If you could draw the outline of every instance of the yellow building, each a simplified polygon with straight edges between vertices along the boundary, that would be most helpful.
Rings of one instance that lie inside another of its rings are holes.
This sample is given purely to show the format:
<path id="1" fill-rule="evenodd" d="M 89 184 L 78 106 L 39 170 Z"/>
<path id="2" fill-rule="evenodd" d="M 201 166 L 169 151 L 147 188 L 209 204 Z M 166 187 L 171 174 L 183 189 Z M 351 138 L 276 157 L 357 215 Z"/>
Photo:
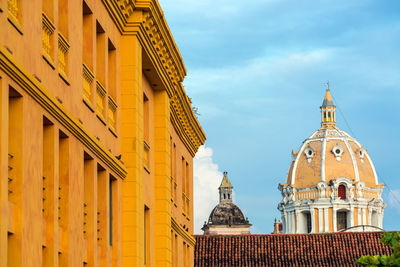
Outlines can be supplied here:
<path id="1" fill-rule="evenodd" d="M 1 120 L 0 143 L 1 178 L 0 187 L 0 266 L 191 266 L 193 262 L 193 171 L 193 158 L 198 148 L 205 140 L 205 135 L 191 109 L 191 103 L 181 84 L 187 72 L 157 0 L 44 0 L 40 1 L 0 0 L 0 110 Z"/>
<path id="2" fill-rule="evenodd" d="M 321 127 L 303 142 L 298 152 L 292 151 L 293 159 L 287 177 L 287 182 L 279 185 L 283 198 L 278 207 L 282 215 L 283 233 L 315 233 L 345 231 L 370 231 L 381 230 L 385 205 L 381 196 L 384 184 L 378 182 L 378 177 L 373 163 L 366 149 L 358 141 L 336 126 L 336 109 L 328 86 L 321 108 Z"/>

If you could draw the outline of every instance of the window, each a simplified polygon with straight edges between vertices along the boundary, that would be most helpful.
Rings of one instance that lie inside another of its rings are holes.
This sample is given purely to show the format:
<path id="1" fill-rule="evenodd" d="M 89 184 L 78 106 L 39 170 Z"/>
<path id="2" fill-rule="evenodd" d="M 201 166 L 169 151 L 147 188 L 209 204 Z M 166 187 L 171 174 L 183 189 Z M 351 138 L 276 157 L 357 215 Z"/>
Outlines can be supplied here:
<path id="1" fill-rule="evenodd" d="M 347 199 L 346 194 L 346 189 L 345 185 L 341 184 L 340 184 L 338 188 L 338 198 L 344 200 L 346 200 Z"/>
<path id="2" fill-rule="evenodd" d="M 347 212 L 345 211 L 341 211 L 337 212 L 337 229 L 338 231 L 343 230 L 347 228 Z"/>
<path id="3" fill-rule="evenodd" d="M 116 184 L 117 180 L 112 176 L 110 174 L 109 181 L 109 245 L 112 246 L 113 244 L 113 231 L 115 227 L 113 217 L 114 219 L 115 215 L 116 209 L 115 210 L 116 204 L 115 200 L 116 196 Z"/>
<path id="4" fill-rule="evenodd" d="M 311 214 L 309 213 L 304 214 L 306 215 L 306 227 L 307 233 L 311 233 L 312 229 L 312 223 Z"/>
<path id="5" fill-rule="evenodd" d="M 151 265 L 150 264 L 149 259 L 150 261 L 150 214 L 149 209 L 146 205 L 144 208 L 144 264 L 147 266 Z"/>

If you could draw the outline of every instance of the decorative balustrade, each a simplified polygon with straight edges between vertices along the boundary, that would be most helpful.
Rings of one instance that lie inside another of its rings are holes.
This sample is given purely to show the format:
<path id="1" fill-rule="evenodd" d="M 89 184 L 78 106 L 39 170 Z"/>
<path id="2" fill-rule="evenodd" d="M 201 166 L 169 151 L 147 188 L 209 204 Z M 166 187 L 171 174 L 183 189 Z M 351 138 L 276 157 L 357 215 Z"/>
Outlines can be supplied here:
<path id="1" fill-rule="evenodd" d="M 315 199 L 320 197 L 319 195 L 319 191 L 317 190 L 311 190 L 309 191 L 304 191 L 296 192 L 296 200 L 302 200 L 311 199 Z"/>
<path id="2" fill-rule="evenodd" d="M 42 13 L 42 49 L 43 55 L 46 59 L 47 60 L 52 59 L 52 50 L 51 37 L 54 32 L 55 28 L 54 24 L 53 24 L 48 16 L 44 13 Z"/>
<path id="3" fill-rule="evenodd" d="M 88 67 L 84 64 L 83 65 L 83 99 L 89 104 L 93 103 L 92 102 L 92 84 L 94 79 L 94 75 L 93 74 Z"/>
<path id="4" fill-rule="evenodd" d="M 113 130 L 117 129 L 116 128 L 116 114 L 117 106 L 114 100 L 109 96 L 108 99 L 108 119 L 109 127 Z"/>
<path id="5" fill-rule="evenodd" d="M 149 153 L 150 155 L 150 149 L 149 145 L 145 142 L 144 143 L 144 154 L 143 161 L 144 167 L 148 170 L 149 170 L 150 160 Z"/>
<path id="6" fill-rule="evenodd" d="M 372 198 L 378 199 L 379 197 L 378 198 L 378 193 L 376 192 L 371 191 L 363 190 L 363 198 L 370 199 L 374 199 Z"/>
<path id="7" fill-rule="evenodd" d="M 100 82 L 98 81 L 96 81 L 96 110 L 98 115 L 103 119 L 105 118 L 105 100 L 106 92 L 104 88 Z"/>
<path id="8" fill-rule="evenodd" d="M 11 15 L 16 19 L 18 18 L 18 14 L 19 10 L 18 5 L 18 1 L 16 0 L 8 0 L 8 10 L 10 14 Z"/>
<path id="9" fill-rule="evenodd" d="M 59 71 L 61 75 L 66 76 L 67 74 L 67 55 L 66 55 L 68 51 L 70 46 L 67 41 L 65 37 L 59 33 L 58 36 L 58 57 L 59 67 Z"/>
<path id="10" fill-rule="evenodd" d="M 190 200 L 186 195 L 185 193 L 182 193 L 182 209 L 186 216 L 189 217 L 189 210 Z"/>

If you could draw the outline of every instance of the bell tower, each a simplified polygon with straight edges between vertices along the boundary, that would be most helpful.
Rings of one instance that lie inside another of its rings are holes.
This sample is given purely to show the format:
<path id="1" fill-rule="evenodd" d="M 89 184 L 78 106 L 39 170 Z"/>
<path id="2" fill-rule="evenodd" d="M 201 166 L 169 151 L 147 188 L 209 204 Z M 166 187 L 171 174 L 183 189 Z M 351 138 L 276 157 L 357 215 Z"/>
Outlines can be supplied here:
<path id="1" fill-rule="evenodd" d="M 227 175 L 227 172 L 224 172 L 223 175 L 223 179 L 219 188 L 219 199 L 220 203 L 232 202 L 232 195 L 233 187 L 230 182 Z"/>
<path id="2" fill-rule="evenodd" d="M 332 128 L 336 126 L 336 108 L 333 102 L 329 87 L 329 83 L 328 81 L 326 91 L 324 99 L 321 108 L 320 106 L 321 112 L 321 126 L 324 128 Z"/>

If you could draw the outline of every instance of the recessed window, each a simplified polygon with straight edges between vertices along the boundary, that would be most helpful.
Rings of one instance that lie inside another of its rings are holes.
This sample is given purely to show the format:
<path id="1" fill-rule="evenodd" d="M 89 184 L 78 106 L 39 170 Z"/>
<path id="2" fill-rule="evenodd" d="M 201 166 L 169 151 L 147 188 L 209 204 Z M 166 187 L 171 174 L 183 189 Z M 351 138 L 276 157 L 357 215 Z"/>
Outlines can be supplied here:
<path id="1" fill-rule="evenodd" d="M 347 212 L 345 211 L 341 211 L 337 212 L 337 229 L 338 231 L 343 230 L 347 228 Z"/>
<path id="2" fill-rule="evenodd" d="M 338 188 L 338 195 L 339 199 L 346 200 L 347 198 L 346 193 L 346 189 L 345 185 L 341 184 L 340 184 Z"/>

